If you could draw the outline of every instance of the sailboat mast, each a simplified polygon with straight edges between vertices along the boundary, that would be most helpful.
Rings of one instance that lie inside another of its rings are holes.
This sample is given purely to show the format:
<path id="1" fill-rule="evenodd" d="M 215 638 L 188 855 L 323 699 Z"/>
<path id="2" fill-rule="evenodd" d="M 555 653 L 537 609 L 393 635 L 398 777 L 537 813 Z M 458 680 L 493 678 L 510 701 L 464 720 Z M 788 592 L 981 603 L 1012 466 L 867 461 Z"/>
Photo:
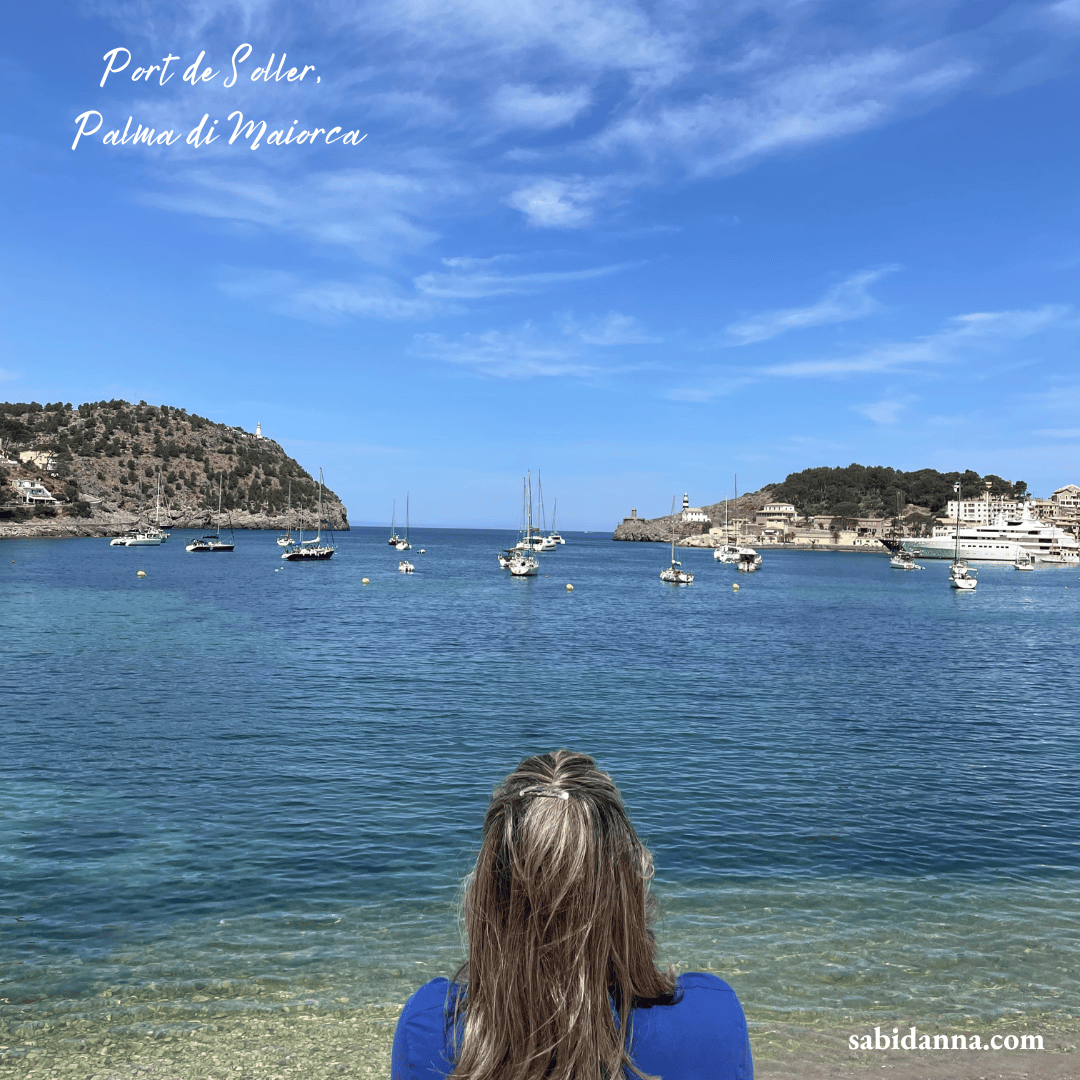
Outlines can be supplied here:
<path id="1" fill-rule="evenodd" d="M 958 560 L 959 529 L 960 513 L 960 494 L 961 486 L 958 480 L 954 485 L 954 493 L 956 497 L 957 510 L 956 517 L 956 525 L 954 551 L 954 565 Z"/>

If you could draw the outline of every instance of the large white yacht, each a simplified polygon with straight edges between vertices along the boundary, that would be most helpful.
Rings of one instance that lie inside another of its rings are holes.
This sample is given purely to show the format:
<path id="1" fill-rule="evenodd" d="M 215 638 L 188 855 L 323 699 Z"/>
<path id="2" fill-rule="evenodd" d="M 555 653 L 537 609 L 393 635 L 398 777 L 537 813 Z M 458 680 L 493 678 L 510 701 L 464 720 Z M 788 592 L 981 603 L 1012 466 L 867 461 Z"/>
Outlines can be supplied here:
<path id="1" fill-rule="evenodd" d="M 1024 506 L 1020 520 L 1010 519 L 1000 514 L 993 524 L 958 528 L 954 525 L 938 526 L 930 538 L 907 538 L 900 541 L 902 548 L 916 557 L 984 561 L 1014 562 L 1022 552 L 1030 553 L 1039 562 L 1080 563 L 1080 545 L 1075 535 L 1052 524 L 1034 519 Z"/>

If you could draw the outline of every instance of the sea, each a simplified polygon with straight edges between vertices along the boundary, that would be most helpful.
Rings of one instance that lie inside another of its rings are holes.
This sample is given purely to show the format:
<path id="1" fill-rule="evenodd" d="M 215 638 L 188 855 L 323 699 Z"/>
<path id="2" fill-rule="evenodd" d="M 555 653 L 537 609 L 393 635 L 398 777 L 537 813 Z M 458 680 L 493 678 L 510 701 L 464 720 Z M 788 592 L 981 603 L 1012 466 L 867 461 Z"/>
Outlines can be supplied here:
<path id="1" fill-rule="evenodd" d="M 590 753 L 618 782 L 638 831 L 654 853 L 659 957 L 681 970 L 715 971 L 734 986 L 751 1017 L 796 1022 L 935 1023 L 1080 1014 L 1080 575 L 1076 568 L 983 566 L 975 593 L 950 590 L 943 561 L 901 573 L 881 555 L 764 550 L 761 571 L 741 575 L 700 549 L 679 552 L 695 581 L 684 588 L 660 582 L 668 548 L 572 531 L 532 579 L 513 579 L 495 560 L 509 537 L 496 531 L 412 529 L 414 575 L 402 574 L 383 528 L 339 533 L 333 560 L 302 565 L 283 561 L 273 533 L 238 532 L 233 554 L 187 554 L 182 531 L 158 548 L 111 548 L 107 539 L 6 541 L 0 547 L 0 1018 L 10 1040 L 76 1017 L 82 1030 L 182 1031 L 212 1018 L 399 1004 L 424 980 L 453 972 L 464 956 L 457 909 L 493 787 L 525 756 L 565 747 Z"/>

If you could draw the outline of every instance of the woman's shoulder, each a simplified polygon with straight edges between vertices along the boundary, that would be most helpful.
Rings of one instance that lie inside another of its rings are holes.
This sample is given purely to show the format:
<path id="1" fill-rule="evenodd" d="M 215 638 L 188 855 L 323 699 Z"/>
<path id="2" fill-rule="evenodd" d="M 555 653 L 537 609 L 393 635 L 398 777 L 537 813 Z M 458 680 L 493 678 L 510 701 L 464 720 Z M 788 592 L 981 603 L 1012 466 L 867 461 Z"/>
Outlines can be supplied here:
<path id="1" fill-rule="evenodd" d="M 681 975 L 678 980 L 679 994 L 675 1004 L 635 1011 L 632 1041 L 632 1055 L 638 1067 L 645 1073 L 660 1074 L 669 1080 L 683 1080 L 705 1076 L 721 1080 L 746 1080 L 754 1075 L 745 1015 L 734 991 L 723 979 L 708 973 L 692 972 Z"/>
<path id="2" fill-rule="evenodd" d="M 685 972 L 678 977 L 678 985 L 684 996 L 699 997 L 708 997 L 716 993 L 726 994 L 735 997 L 735 992 L 731 986 L 718 976 L 710 973 L 698 972 Z"/>
<path id="3" fill-rule="evenodd" d="M 448 978 L 435 978 L 417 989 L 406 1002 L 398 1019 L 391 1055 L 391 1080 L 411 1080 L 415 1077 L 423 1077 L 428 1080 L 438 1076 L 446 1076 L 452 1071 L 447 1036 L 446 1016 L 452 990 Z"/>
<path id="4" fill-rule="evenodd" d="M 450 990 L 450 981 L 444 977 L 438 977 L 422 985 L 410 996 L 402 1010 L 402 1015 L 428 1011 L 437 1008 L 440 1012 L 445 1008 Z"/>

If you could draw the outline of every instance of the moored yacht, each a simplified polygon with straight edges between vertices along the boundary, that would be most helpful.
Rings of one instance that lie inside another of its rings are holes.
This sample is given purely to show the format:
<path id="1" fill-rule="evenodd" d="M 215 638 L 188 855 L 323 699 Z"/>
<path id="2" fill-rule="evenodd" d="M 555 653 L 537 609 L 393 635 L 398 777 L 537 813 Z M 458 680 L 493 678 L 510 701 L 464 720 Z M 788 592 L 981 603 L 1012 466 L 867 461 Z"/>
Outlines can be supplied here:
<path id="1" fill-rule="evenodd" d="M 947 527 L 938 527 L 934 536 L 927 538 L 904 538 L 899 545 L 906 551 L 917 557 L 941 559 L 962 559 L 981 561 L 1015 562 L 1021 552 L 1028 552 L 1039 562 L 1080 563 L 1080 546 L 1075 535 L 1052 524 L 1033 519 L 1026 506 L 1020 520 L 1011 520 L 1000 514 L 993 525 L 980 525 L 964 528 L 951 524 Z"/>

